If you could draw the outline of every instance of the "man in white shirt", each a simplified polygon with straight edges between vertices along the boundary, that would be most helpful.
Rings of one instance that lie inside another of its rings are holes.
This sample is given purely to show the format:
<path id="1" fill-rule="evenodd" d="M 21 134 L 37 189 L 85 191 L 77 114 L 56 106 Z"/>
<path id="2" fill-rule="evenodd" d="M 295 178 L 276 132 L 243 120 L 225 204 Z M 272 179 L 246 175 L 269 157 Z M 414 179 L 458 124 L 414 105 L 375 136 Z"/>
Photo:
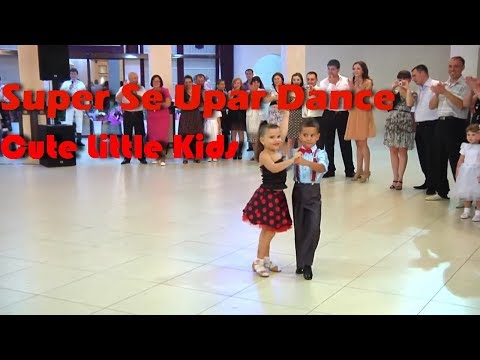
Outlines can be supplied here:
<path id="1" fill-rule="evenodd" d="M 335 136 L 337 131 L 346 177 L 352 177 L 356 174 L 353 162 L 351 140 L 345 140 L 345 134 L 348 120 L 349 112 L 344 109 L 343 99 L 340 99 L 338 109 L 330 109 L 330 101 L 320 120 L 321 134 L 321 141 L 324 145 L 329 159 L 329 165 L 327 173 L 322 177 L 326 178 L 335 176 L 336 168 L 334 162 Z M 349 79 L 339 74 L 340 66 L 340 62 L 335 59 L 331 59 L 327 65 L 328 77 L 322 80 L 319 85 L 321 90 L 327 92 L 330 100 L 332 91 L 350 91 Z"/>
<path id="2" fill-rule="evenodd" d="M 318 80 L 318 76 L 316 72 L 311 71 L 306 74 L 306 86 L 305 84 L 306 92 L 306 99 L 314 97 L 308 95 L 311 90 L 321 90 L 317 84 Z M 302 107 L 302 118 L 306 119 L 307 118 L 312 118 L 316 120 L 320 126 L 320 119 L 323 113 L 323 110 L 311 110 L 306 107 L 306 100 Z M 320 127 L 320 139 L 317 143 L 317 148 L 323 149 L 324 145 L 322 141 L 322 128 Z"/>
<path id="3" fill-rule="evenodd" d="M 448 65 L 449 79 L 444 83 L 439 83 L 431 88 L 434 94 L 430 101 L 430 109 L 437 109 L 438 113 L 438 120 L 435 133 L 434 146 L 435 157 L 434 168 L 435 189 L 437 194 L 425 197 L 427 201 L 432 201 L 448 199 L 449 187 L 447 175 L 449 162 L 454 179 L 456 181 L 456 172 L 457 164 L 461 153 L 459 153 L 462 142 L 466 142 L 466 128 L 468 125 L 468 116 L 472 98 L 472 91 L 467 85 L 462 75 L 462 73 L 465 68 L 465 61 L 462 57 L 456 56 L 451 58 Z"/>
<path id="4" fill-rule="evenodd" d="M 431 86 L 436 86 L 439 82 L 429 77 L 428 68 L 422 64 L 412 68 L 412 79 L 418 86 L 418 94 L 416 102 L 412 111 L 414 115 L 416 126 L 416 132 L 415 139 L 418 156 L 421 168 L 425 176 L 425 182 L 421 185 L 413 187 L 418 190 L 426 190 L 426 195 L 436 195 L 433 170 L 433 163 L 434 159 L 433 155 L 434 135 L 438 119 L 437 109 L 430 109 L 429 106 L 430 101 L 434 94 L 431 90 Z"/>
<path id="5" fill-rule="evenodd" d="M 66 110 L 65 119 L 66 124 L 71 125 L 75 123 L 76 127 L 77 141 L 77 146 L 85 146 L 81 141 L 82 136 L 83 120 L 84 111 L 74 108 L 72 103 Z M 86 86 L 82 81 L 78 80 L 78 70 L 74 68 L 70 68 L 70 80 L 63 83 L 60 90 L 68 92 L 71 99 L 75 93 L 79 91 L 86 90 Z"/>
<path id="6" fill-rule="evenodd" d="M 214 86 L 212 86 L 212 84 L 208 76 L 206 74 L 205 76 L 204 89 L 207 90 L 215 90 Z"/>
<path id="7" fill-rule="evenodd" d="M 143 164 L 147 164 L 143 150 L 144 144 L 144 138 L 146 134 L 145 129 L 144 117 L 143 110 L 144 110 L 141 98 L 142 98 L 146 91 L 144 87 L 138 83 L 138 74 L 132 72 L 128 74 L 128 84 L 139 84 L 139 90 L 131 92 L 140 100 L 138 107 L 132 110 L 123 110 L 123 121 L 124 135 L 128 135 L 133 145 L 133 134 L 138 135 L 142 135 L 142 157 L 138 160 Z M 129 104 L 131 102 L 122 94 L 123 86 L 121 86 L 116 95 L 116 101 L 119 103 Z M 130 164 L 131 158 L 125 157 L 121 164 Z"/>

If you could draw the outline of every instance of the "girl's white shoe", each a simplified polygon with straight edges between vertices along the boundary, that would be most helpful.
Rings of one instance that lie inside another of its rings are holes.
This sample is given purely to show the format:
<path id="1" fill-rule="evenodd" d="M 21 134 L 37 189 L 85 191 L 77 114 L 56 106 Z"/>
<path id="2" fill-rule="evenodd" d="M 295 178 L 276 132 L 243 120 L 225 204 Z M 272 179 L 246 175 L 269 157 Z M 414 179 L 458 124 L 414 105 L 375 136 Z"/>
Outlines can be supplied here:
<path id="1" fill-rule="evenodd" d="M 476 210 L 475 213 L 475 214 L 472 219 L 473 222 L 480 222 L 480 210 Z"/>
<path id="2" fill-rule="evenodd" d="M 264 260 L 265 267 L 272 272 L 280 272 L 282 271 L 280 267 L 272 262 L 269 257 L 265 257 Z"/>
<path id="3" fill-rule="evenodd" d="M 465 208 L 463 212 L 460 217 L 462 219 L 468 219 L 470 216 L 470 209 Z"/>
<path id="4" fill-rule="evenodd" d="M 262 277 L 269 277 L 270 274 L 269 273 L 268 269 L 265 267 L 264 260 L 260 259 L 258 259 L 254 261 L 252 265 L 252 270 Z"/>

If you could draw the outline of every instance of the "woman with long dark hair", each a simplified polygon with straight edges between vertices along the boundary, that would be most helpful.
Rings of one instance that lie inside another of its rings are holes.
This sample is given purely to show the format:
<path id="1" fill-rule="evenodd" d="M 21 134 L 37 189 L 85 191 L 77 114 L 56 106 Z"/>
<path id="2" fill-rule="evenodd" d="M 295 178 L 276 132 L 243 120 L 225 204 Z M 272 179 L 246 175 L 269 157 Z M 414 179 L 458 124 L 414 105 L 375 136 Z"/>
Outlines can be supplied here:
<path id="1" fill-rule="evenodd" d="M 357 159 L 357 172 L 351 181 L 366 182 L 370 177 L 371 173 L 370 168 L 370 150 L 367 142 L 368 138 L 376 137 L 376 131 L 373 114 L 373 109 L 367 110 L 361 110 L 353 107 L 349 113 L 345 136 L 345 140 L 355 140 L 357 149 L 356 153 Z M 365 62 L 358 61 L 353 64 L 353 79 L 349 81 L 351 90 L 356 93 L 361 91 L 373 89 L 373 82 L 370 78 L 368 72 L 368 68 Z"/>
<path id="2" fill-rule="evenodd" d="M 244 142 L 244 136 L 246 129 L 246 110 L 233 110 L 229 109 L 228 112 L 229 121 L 231 132 L 231 140 L 232 142 L 236 141 L 238 134 L 239 143 L 238 150 L 232 159 L 237 159 L 241 160 L 242 158 Z M 238 90 L 242 90 L 242 81 L 239 77 L 232 80 L 232 90 L 229 92 L 228 97 L 229 100 L 234 99 L 237 95 L 232 94 L 232 92 Z"/>
<path id="3" fill-rule="evenodd" d="M 250 106 L 246 113 L 246 119 L 247 135 L 248 141 L 252 146 L 255 152 L 257 142 L 258 130 L 262 121 L 265 121 L 267 116 L 264 110 L 260 106 L 260 109 L 252 109 L 250 100 Z M 262 88 L 263 84 L 259 76 L 254 76 L 250 81 L 250 92 L 249 97 L 252 98 L 251 91 L 257 91 Z M 256 160 L 254 154 L 251 159 L 252 161 Z"/>
<path id="4" fill-rule="evenodd" d="M 288 124 L 288 131 L 287 135 L 288 141 L 288 149 L 287 154 L 291 154 L 290 153 L 299 137 L 302 120 L 302 106 L 297 109 L 293 109 L 289 111 Z M 291 84 L 299 86 L 302 88 L 304 87 L 304 80 L 302 74 L 298 73 L 294 73 L 291 78 Z M 291 91 L 289 94 L 288 98 L 289 104 L 295 100 L 295 92 Z M 301 148 L 301 142 L 297 145 Z"/>
<path id="5" fill-rule="evenodd" d="M 287 150 L 287 144 L 284 143 L 287 137 L 288 127 L 288 122 L 289 112 L 286 110 L 280 110 L 278 107 L 278 101 L 279 87 L 285 84 L 283 73 L 277 72 L 272 75 L 272 88 L 265 98 L 263 98 L 263 102 L 269 103 L 268 118 L 268 123 L 278 125 L 280 128 L 281 136 L 283 140 L 282 147 L 282 152 L 284 156 L 286 156 Z"/>
<path id="6" fill-rule="evenodd" d="M 193 154 L 196 155 L 196 138 L 195 138 L 197 134 L 203 134 L 204 128 L 204 120 L 199 108 L 191 110 L 182 110 L 180 116 L 178 130 L 178 134 L 182 136 L 193 135 L 193 138 L 190 144 L 190 148 Z M 187 74 L 184 78 L 184 99 L 185 103 L 189 103 L 192 96 L 193 82 L 193 77 Z M 184 157 L 183 163 L 186 164 L 188 163 L 188 159 Z M 200 160 L 195 156 L 195 162 L 200 164 Z M 201 101 L 201 102 L 203 106 L 203 101 Z"/>
<path id="7" fill-rule="evenodd" d="M 408 88 L 412 78 L 411 74 L 408 70 L 403 70 L 398 73 L 397 78 L 392 86 L 395 96 L 393 107 L 389 112 L 385 126 L 384 145 L 388 146 L 390 150 L 390 156 L 393 175 L 393 182 L 389 189 L 402 190 L 403 178 L 406 168 L 408 160 L 408 150 L 414 149 L 415 135 L 415 130 L 414 121 L 411 110 L 416 100 L 416 94 Z"/>

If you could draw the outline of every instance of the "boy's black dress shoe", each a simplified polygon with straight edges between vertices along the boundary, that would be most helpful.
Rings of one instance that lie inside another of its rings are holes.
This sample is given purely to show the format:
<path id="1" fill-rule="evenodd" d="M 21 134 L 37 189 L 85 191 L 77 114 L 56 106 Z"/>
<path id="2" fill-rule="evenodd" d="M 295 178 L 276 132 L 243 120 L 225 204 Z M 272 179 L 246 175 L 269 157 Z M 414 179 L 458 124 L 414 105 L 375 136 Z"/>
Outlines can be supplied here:
<path id="1" fill-rule="evenodd" d="M 303 274 L 304 271 L 303 268 L 298 268 L 298 266 L 295 273 L 298 274 Z"/>
<path id="2" fill-rule="evenodd" d="M 412 187 L 415 189 L 418 190 L 426 190 L 427 188 L 427 186 L 425 182 L 424 184 Z"/>
<path id="3" fill-rule="evenodd" d="M 305 266 L 303 270 L 303 275 L 305 280 L 312 280 L 313 276 L 312 270 L 311 266 Z"/>

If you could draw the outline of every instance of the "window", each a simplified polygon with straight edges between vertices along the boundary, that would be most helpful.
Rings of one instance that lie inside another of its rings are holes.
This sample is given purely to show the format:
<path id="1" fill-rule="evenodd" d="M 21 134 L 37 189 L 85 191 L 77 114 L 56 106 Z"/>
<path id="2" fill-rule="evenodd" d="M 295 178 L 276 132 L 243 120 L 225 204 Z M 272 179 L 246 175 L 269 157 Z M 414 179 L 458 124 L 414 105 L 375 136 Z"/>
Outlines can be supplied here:
<path id="1" fill-rule="evenodd" d="M 214 85 L 217 80 L 219 72 L 217 45 L 172 45 L 172 59 L 173 83 L 175 87 L 178 83 L 182 84 L 185 75 L 189 75 L 193 77 L 197 74 L 201 73 L 209 77 L 211 85 Z"/>
<path id="2" fill-rule="evenodd" d="M 214 45 L 184 45 L 184 54 L 187 55 L 211 55 L 215 56 L 216 54 L 216 46 Z"/>
<path id="3" fill-rule="evenodd" d="M 191 75 L 193 78 L 197 74 L 201 73 L 207 76 L 210 80 L 210 82 L 215 83 L 217 79 L 216 78 L 215 58 L 211 59 L 197 58 L 188 58 L 188 57 L 184 59 L 184 75 Z"/>

